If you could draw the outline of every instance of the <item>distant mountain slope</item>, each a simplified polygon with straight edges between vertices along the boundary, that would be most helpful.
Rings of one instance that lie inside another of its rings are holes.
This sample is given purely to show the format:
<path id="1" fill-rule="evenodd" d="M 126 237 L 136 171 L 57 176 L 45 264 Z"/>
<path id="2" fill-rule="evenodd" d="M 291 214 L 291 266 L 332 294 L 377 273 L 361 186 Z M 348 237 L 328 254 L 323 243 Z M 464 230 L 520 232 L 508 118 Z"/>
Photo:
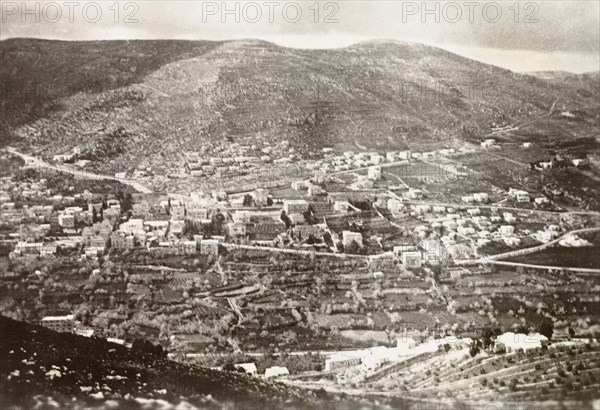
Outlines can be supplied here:
<path id="1" fill-rule="evenodd" d="M 282 403 L 285 399 L 297 404 L 307 403 L 299 393 L 279 383 L 270 383 L 258 378 L 231 372 L 223 372 L 174 362 L 157 355 L 123 347 L 98 338 L 88 338 L 66 333 L 57 333 L 42 327 L 0 316 L 0 379 L 0 396 L 3 404 L 20 403 L 26 408 L 32 408 L 33 398 L 37 394 L 51 396 L 58 401 L 70 401 L 73 396 L 80 402 L 98 403 L 97 398 L 120 400 L 127 409 L 127 401 L 133 402 L 133 398 L 160 399 L 176 404 L 183 398 L 191 404 L 209 406 L 213 401 L 217 403 L 254 403 L 265 402 Z"/>
<path id="2" fill-rule="evenodd" d="M 265 141 L 289 140 L 299 153 L 308 155 L 324 146 L 355 147 L 355 142 L 372 149 L 395 149 L 461 145 L 465 141 L 476 141 L 490 131 L 491 122 L 518 124 L 547 113 L 554 104 L 580 112 L 581 120 L 575 126 L 560 119 L 552 128 L 563 138 L 597 135 L 598 85 L 592 82 L 549 81 L 473 61 L 440 49 L 419 44 L 383 41 L 361 43 L 350 47 L 332 50 L 303 50 L 286 48 L 262 41 L 249 40 L 225 42 L 153 41 L 61 42 L 24 39 L 0 41 L 0 75 L 9 86 L 2 107 L 6 113 L 0 140 L 13 143 L 18 140 L 25 149 L 34 146 L 48 155 L 76 145 L 94 145 L 96 140 L 122 127 L 126 136 L 118 140 L 121 153 L 98 159 L 108 165 L 116 161 L 130 165 L 144 163 L 165 172 L 182 161 L 182 151 L 236 142 L 262 145 Z M 48 95 L 38 98 L 20 97 L 20 91 L 39 83 Z M 67 91 L 53 91 L 65 84 L 72 84 Z"/>

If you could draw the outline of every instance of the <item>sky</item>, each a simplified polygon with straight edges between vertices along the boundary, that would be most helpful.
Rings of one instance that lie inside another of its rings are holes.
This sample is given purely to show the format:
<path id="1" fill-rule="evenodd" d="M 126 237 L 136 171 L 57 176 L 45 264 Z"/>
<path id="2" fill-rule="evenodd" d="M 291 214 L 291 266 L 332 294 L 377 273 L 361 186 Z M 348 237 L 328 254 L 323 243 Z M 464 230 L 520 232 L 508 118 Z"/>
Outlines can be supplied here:
<path id="1" fill-rule="evenodd" d="M 176 0 L 124 1 L 109 0 L 85 1 L 0 1 L 0 38 L 25 37 L 71 40 L 146 39 L 181 39 L 218 40 L 252 38 L 267 40 L 283 46 L 299 48 L 337 48 L 368 40 L 383 39 L 418 42 L 440 47 L 463 56 L 520 72 L 561 70 L 579 73 L 600 70 L 600 0 L 561 1 L 557 0 L 543 1 L 454 1 L 350 0 L 328 1 L 304 0 L 224 1 Z"/>

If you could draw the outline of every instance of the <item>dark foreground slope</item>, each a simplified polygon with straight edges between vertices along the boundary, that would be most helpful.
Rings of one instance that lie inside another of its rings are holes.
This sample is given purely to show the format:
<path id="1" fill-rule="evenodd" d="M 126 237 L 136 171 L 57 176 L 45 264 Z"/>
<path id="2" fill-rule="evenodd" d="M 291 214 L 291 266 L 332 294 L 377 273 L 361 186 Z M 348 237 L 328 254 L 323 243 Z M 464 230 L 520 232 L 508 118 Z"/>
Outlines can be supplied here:
<path id="1" fill-rule="evenodd" d="M 295 404 L 297 408 L 308 406 L 312 403 L 299 393 L 279 383 L 273 383 L 239 373 L 218 371 L 174 362 L 158 355 L 146 353 L 111 343 L 99 338 L 87 338 L 71 334 L 57 333 L 42 327 L 0 316 L 0 396 L 2 403 L 19 404 L 26 408 L 34 407 L 35 401 L 34 396 L 51 397 L 59 403 L 71 402 L 74 397 L 79 404 L 99 405 L 108 400 L 116 400 L 121 407 L 134 408 L 146 400 L 162 400 L 176 404 L 184 401 L 196 406 L 248 403 L 272 403 L 278 408 L 286 402 Z"/>

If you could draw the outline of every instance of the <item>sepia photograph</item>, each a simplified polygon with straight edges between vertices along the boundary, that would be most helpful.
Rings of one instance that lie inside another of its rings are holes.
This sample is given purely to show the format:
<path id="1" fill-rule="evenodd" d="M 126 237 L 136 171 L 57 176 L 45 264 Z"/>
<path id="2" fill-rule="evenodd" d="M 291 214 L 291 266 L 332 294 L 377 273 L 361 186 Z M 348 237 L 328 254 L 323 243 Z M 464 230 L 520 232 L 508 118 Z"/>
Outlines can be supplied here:
<path id="1" fill-rule="evenodd" d="M 214 0 L 0 0 L 0 410 L 600 410 L 600 0 Z"/>

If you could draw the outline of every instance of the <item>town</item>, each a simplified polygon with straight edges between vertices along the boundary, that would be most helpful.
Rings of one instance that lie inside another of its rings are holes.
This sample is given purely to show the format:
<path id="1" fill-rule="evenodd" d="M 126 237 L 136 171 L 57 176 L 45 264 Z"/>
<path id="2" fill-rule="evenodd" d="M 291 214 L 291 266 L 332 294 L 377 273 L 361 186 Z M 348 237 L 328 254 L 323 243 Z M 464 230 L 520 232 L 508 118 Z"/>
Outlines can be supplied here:
<path id="1" fill-rule="evenodd" d="M 445 355 L 477 364 L 479 352 L 518 354 L 535 350 L 546 356 L 548 348 L 594 343 L 589 323 L 567 326 L 568 311 L 545 310 L 523 299 L 520 309 L 497 309 L 484 293 L 472 300 L 473 282 L 491 286 L 527 283 L 524 272 L 540 272 L 544 286 L 560 286 L 563 275 L 587 275 L 599 272 L 593 257 L 600 228 L 596 212 L 566 209 L 542 193 L 525 191 L 516 183 L 505 190 L 486 182 L 486 170 L 452 158 L 503 151 L 492 138 L 478 146 L 422 152 L 400 151 L 335 153 L 332 148 L 323 148 L 319 159 L 300 161 L 287 142 L 261 149 L 262 156 L 247 155 L 257 147 L 239 147 L 217 156 L 195 151 L 185 153 L 185 165 L 176 179 L 198 178 L 230 180 L 243 188 L 161 194 L 145 188 L 153 171 L 142 169 L 105 176 L 86 171 L 90 164 L 77 146 L 69 153 L 40 159 L 9 148 L 0 157 L 10 171 L 1 180 L 0 205 L 2 212 L 2 286 L 12 294 L 1 302 L 18 318 L 32 320 L 57 331 L 97 337 L 134 349 L 143 338 L 161 345 L 173 359 L 233 371 L 278 378 L 306 388 L 325 376 L 333 386 L 388 386 L 390 373 Z M 561 260 L 553 264 L 524 262 L 523 257 L 557 249 L 578 250 L 579 259 Z M 582 280 L 573 286 L 583 304 L 588 290 Z M 248 179 L 258 172 L 263 183 L 248 190 Z M 537 310 L 533 323 L 522 308 Z M 572 159 L 571 167 L 585 167 L 584 160 Z M 457 187 L 441 195 L 440 185 Z M 544 172 L 545 165 L 527 172 Z M 530 151 L 530 143 L 517 148 Z M 265 170 L 265 163 L 278 166 Z M 284 165 L 294 163 L 294 172 Z M 509 293 L 517 301 L 523 297 Z"/>

